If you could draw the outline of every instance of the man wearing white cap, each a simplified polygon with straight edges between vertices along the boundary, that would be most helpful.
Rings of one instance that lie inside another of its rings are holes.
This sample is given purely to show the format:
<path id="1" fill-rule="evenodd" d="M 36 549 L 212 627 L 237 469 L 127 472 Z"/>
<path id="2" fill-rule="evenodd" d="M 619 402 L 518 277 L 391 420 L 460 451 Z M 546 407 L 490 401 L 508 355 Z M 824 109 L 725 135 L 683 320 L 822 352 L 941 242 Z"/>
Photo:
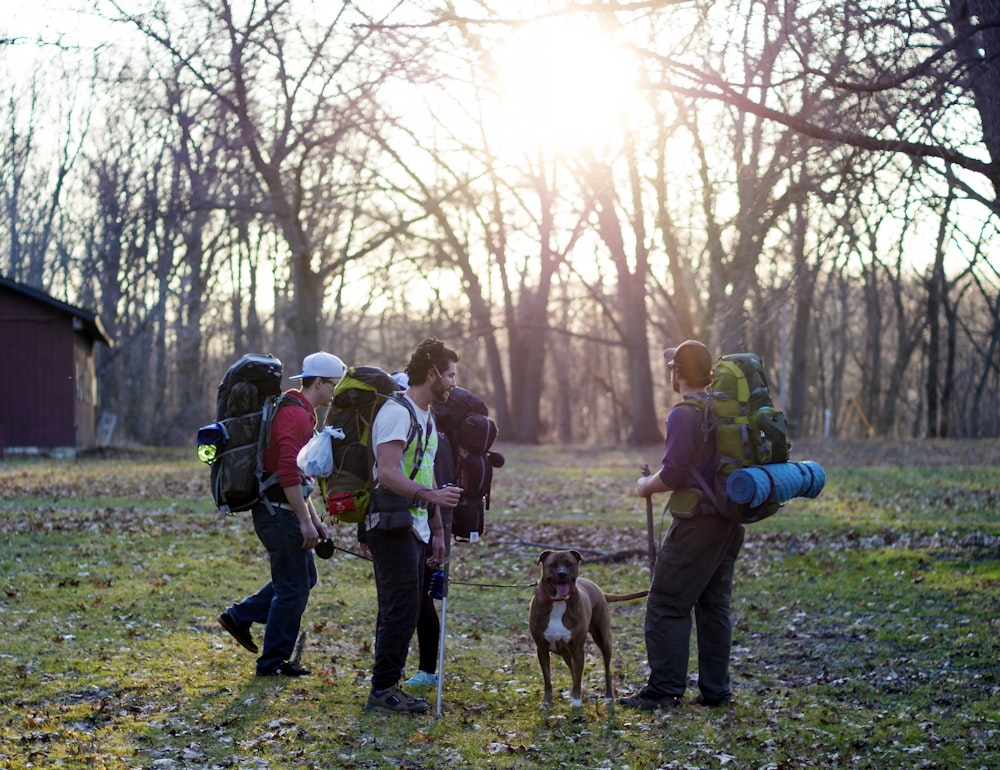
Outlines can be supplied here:
<path id="1" fill-rule="evenodd" d="M 649 676 L 646 685 L 637 693 L 619 701 L 624 705 L 651 711 L 679 706 L 686 689 L 693 612 L 697 628 L 699 705 L 724 706 L 730 702 L 731 596 L 735 563 L 744 539 L 744 527 L 721 513 L 696 488 L 695 469 L 705 478 L 714 477 L 717 452 L 715 430 L 705 430 L 706 388 L 710 383 L 713 358 L 704 344 L 691 339 L 665 351 L 672 387 L 684 400 L 668 412 L 664 455 L 658 472 L 637 479 L 636 495 L 647 498 L 656 493 L 683 490 L 685 494 L 672 496 L 668 507 L 673 519 L 656 557 L 646 609 L 645 638 Z"/>
<path id="2" fill-rule="evenodd" d="M 304 357 L 302 373 L 290 378 L 301 381 L 301 388 L 285 391 L 283 403 L 274 416 L 264 459 L 265 476 L 276 474 L 279 482 L 265 493 L 269 501 L 256 504 L 252 512 L 255 532 L 267 550 L 270 562 L 271 580 L 255 594 L 234 605 L 219 617 L 220 624 L 245 648 L 255 653 L 259 651 L 250 633 L 252 623 L 265 624 L 263 647 L 256 665 L 257 675 L 301 676 L 310 673 L 291 659 L 311 589 L 318 582 L 312 549 L 329 534 L 309 498 L 311 481 L 299 469 L 296 460 L 299 451 L 312 437 L 317 424 L 316 408 L 328 406 L 332 399 L 335 385 L 344 374 L 345 366 L 337 356 L 324 352 L 317 352 Z"/>

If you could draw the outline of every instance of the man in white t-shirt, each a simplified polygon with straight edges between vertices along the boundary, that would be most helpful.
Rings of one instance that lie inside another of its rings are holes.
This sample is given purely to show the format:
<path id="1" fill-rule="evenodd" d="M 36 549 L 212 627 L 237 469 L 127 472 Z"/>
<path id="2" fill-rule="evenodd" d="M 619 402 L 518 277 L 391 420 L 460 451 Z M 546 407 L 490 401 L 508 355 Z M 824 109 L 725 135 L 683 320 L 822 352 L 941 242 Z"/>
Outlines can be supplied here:
<path id="1" fill-rule="evenodd" d="M 437 431 L 430 408 L 434 401 L 445 402 L 456 383 L 459 354 L 435 339 L 426 339 L 416 348 L 405 370 L 410 384 L 401 397 L 404 401 L 389 400 L 380 409 L 372 426 L 372 444 L 375 455 L 373 505 L 365 520 L 367 546 L 373 559 L 378 601 L 375 650 L 370 692 L 364 709 L 401 713 L 422 713 L 429 708 L 428 700 L 406 694 L 398 685 L 417 622 L 426 566 L 436 569 L 446 558 L 439 507 L 453 508 L 458 502 L 462 489 L 452 486 L 434 488 L 434 459 L 437 447 Z M 425 545 L 432 543 L 432 555 L 425 560 Z"/>

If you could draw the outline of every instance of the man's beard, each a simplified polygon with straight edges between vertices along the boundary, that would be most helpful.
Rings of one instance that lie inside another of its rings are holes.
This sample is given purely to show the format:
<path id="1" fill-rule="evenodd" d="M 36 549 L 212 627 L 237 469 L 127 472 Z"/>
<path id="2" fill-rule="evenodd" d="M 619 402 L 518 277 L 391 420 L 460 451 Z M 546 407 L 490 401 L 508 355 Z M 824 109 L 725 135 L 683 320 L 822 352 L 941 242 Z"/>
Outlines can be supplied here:
<path id="1" fill-rule="evenodd" d="M 435 401 L 439 403 L 442 403 L 446 402 L 450 394 L 450 390 L 444 386 L 443 381 L 439 379 L 432 384 L 431 389 L 431 393 Z"/>

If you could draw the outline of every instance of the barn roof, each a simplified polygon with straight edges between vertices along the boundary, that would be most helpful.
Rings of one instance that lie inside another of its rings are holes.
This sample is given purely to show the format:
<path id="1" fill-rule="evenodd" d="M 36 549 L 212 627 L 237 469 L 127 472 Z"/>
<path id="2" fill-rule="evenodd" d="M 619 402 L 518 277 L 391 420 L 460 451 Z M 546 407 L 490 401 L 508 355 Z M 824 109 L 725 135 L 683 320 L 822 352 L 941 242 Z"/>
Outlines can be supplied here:
<path id="1" fill-rule="evenodd" d="M 113 348 L 113 341 L 106 331 L 99 317 L 96 313 L 68 304 L 58 300 L 39 289 L 12 281 L 0 276 L 0 288 L 5 288 L 41 302 L 60 310 L 78 319 L 84 330 L 90 337 Z"/>

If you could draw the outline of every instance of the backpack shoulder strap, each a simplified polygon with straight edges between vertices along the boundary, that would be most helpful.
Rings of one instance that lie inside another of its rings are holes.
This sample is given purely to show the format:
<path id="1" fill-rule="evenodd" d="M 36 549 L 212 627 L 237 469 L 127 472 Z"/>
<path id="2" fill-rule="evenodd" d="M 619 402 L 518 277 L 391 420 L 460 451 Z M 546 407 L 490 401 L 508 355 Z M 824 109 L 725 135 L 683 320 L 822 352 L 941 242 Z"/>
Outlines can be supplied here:
<path id="1" fill-rule="evenodd" d="M 404 448 L 404 454 L 416 438 L 418 445 L 416 456 L 416 461 L 409 475 L 410 480 L 415 478 L 420 468 L 429 444 L 432 432 L 435 428 L 433 414 L 429 414 L 426 430 L 421 427 L 416 415 L 415 409 L 408 399 L 400 393 L 395 392 L 390 394 L 378 394 L 377 398 L 382 398 L 386 401 L 391 400 L 403 406 L 407 411 L 410 417 L 410 426 Z M 369 452 L 374 463 L 374 448 L 369 445 Z"/>
<path id="2" fill-rule="evenodd" d="M 702 430 L 706 437 L 709 432 L 715 428 L 716 420 L 716 414 L 713 397 L 709 394 L 705 394 L 704 398 L 686 398 L 676 404 L 674 408 L 688 406 L 703 412 Z"/>
<path id="3" fill-rule="evenodd" d="M 413 406 L 407 398 L 400 393 L 393 393 L 383 397 L 387 400 L 391 400 L 403 406 L 407 411 L 410 417 L 410 427 L 404 449 L 408 448 L 414 439 L 418 437 L 422 437 L 423 433 Z"/>
<path id="4" fill-rule="evenodd" d="M 263 408 L 261 431 L 262 444 L 259 444 L 265 452 L 270 445 L 273 422 L 279 410 L 286 405 L 292 404 L 308 411 L 308 407 L 298 399 L 291 396 L 285 392 L 275 397 L 267 398 Z M 263 472 L 263 453 L 259 458 L 259 467 Z"/>
<path id="5" fill-rule="evenodd" d="M 713 397 L 708 393 L 704 399 L 685 399 L 676 406 L 687 405 L 703 411 L 702 429 L 703 437 L 702 448 L 707 444 L 710 433 L 716 430 L 718 422 Z M 695 480 L 700 488 L 719 512 L 724 510 L 724 501 L 720 499 L 715 489 L 702 475 L 696 463 L 692 468 Z M 718 443 L 716 441 L 713 467 L 717 473 L 720 466 Z"/>
<path id="6" fill-rule="evenodd" d="M 300 400 L 282 392 L 278 396 L 266 398 L 263 407 L 260 435 L 258 436 L 256 470 L 258 481 L 259 495 L 272 513 L 271 502 L 264 493 L 277 484 L 277 473 L 267 473 L 264 468 L 264 460 L 271 441 L 271 433 L 274 420 L 279 410 L 286 405 L 293 404 L 304 409 L 308 408 Z"/>

